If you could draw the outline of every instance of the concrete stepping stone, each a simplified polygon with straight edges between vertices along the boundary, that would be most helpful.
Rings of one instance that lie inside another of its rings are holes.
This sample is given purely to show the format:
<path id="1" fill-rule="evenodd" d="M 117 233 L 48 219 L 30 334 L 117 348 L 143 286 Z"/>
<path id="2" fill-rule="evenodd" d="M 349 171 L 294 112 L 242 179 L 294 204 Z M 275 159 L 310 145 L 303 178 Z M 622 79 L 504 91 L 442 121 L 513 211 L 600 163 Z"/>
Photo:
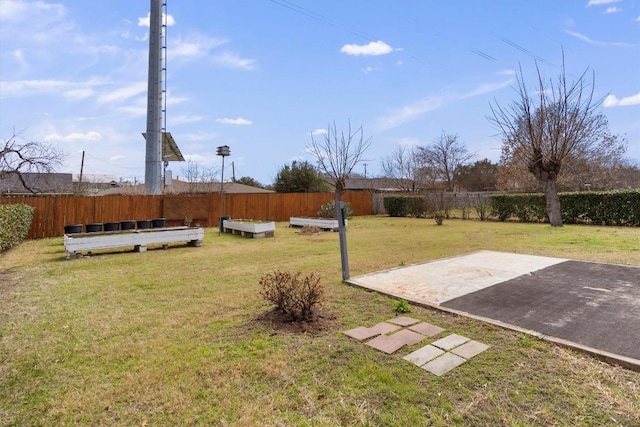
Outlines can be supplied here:
<path id="1" fill-rule="evenodd" d="M 387 322 L 402 326 L 407 326 L 415 324 L 419 322 L 419 320 L 404 316 L 400 316 L 392 319 L 389 319 Z"/>
<path id="2" fill-rule="evenodd" d="M 378 350 L 388 354 L 394 353 L 396 351 L 406 345 L 412 345 L 426 338 L 427 337 L 407 329 L 405 329 L 391 335 L 381 335 L 367 342 L 365 344 Z"/>
<path id="3" fill-rule="evenodd" d="M 434 342 L 431 344 L 444 350 L 450 350 L 461 345 L 470 340 L 469 338 L 455 334 L 452 334 L 448 336 Z"/>
<path id="4" fill-rule="evenodd" d="M 434 359 L 422 366 L 422 368 L 438 376 L 441 376 L 458 366 L 464 363 L 466 359 L 448 352 Z"/>
<path id="5" fill-rule="evenodd" d="M 444 351 L 438 348 L 431 345 L 427 345 L 403 357 L 404 359 L 413 363 L 418 366 L 422 366 L 431 360 L 445 353 Z"/>
<path id="6" fill-rule="evenodd" d="M 385 322 L 381 322 L 369 328 L 363 327 L 359 327 L 343 332 L 346 335 L 361 341 L 380 335 L 395 331 L 395 330 L 400 329 L 400 326 L 391 324 Z"/>
<path id="7" fill-rule="evenodd" d="M 469 359 L 481 353 L 489 348 L 490 346 L 480 342 L 472 340 L 462 345 L 451 350 L 451 352 L 457 355 L 466 359 Z"/>
<path id="8" fill-rule="evenodd" d="M 415 332 L 417 332 L 427 337 L 431 337 L 436 335 L 444 331 L 444 329 L 435 325 L 426 322 L 422 322 L 408 327 L 409 329 Z"/>

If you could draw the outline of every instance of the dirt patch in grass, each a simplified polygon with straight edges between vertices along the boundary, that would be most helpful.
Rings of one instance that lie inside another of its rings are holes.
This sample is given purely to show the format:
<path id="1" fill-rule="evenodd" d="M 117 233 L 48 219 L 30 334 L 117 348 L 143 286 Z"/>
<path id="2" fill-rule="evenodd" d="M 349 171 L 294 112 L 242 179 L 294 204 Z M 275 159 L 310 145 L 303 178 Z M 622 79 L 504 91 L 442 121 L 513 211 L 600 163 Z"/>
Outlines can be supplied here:
<path id="1" fill-rule="evenodd" d="M 323 335 L 334 331 L 337 327 L 336 316 L 325 308 L 317 308 L 310 320 L 299 321 L 295 321 L 287 314 L 277 309 L 273 309 L 263 313 L 256 317 L 254 321 L 271 328 L 277 332 L 282 332 L 298 334 Z"/>
<path id="2" fill-rule="evenodd" d="M 3 270 L 5 271 L 0 270 L 0 293 L 7 292 L 14 289 L 18 282 L 18 278 L 17 274 L 10 270 Z"/>

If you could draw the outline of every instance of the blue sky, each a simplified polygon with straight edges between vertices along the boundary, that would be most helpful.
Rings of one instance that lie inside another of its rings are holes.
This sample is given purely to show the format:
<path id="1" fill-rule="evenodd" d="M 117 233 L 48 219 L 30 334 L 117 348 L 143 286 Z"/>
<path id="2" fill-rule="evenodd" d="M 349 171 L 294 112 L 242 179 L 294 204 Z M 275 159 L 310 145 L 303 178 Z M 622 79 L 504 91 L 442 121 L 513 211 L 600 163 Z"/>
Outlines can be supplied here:
<path id="1" fill-rule="evenodd" d="M 628 157 L 640 162 L 640 0 L 478 0 L 474 1 L 388 0 L 168 0 L 167 126 L 186 157 L 208 168 L 220 168 L 216 147 L 228 144 L 237 177 L 248 176 L 270 184 L 282 165 L 296 159 L 315 161 L 306 151 L 312 133 L 320 134 L 334 120 L 339 130 L 362 125 L 372 144 L 366 155 L 368 177 L 381 174 L 380 161 L 398 146 L 428 145 L 444 131 L 456 134 L 479 159 L 499 160 L 500 142 L 488 119 L 491 101 L 505 105 L 514 99 L 515 72 L 521 65 L 526 80 L 533 85 L 536 60 L 544 77 L 553 78 L 560 72 L 563 48 L 569 78 L 577 78 L 587 67 L 595 72 L 595 97 L 605 98 L 602 108 L 614 133 L 626 135 L 629 145 Z M 86 154 L 84 172 L 140 181 L 144 179 L 147 77 L 149 0 L 0 0 L 0 138 L 10 138 L 14 127 L 27 139 L 52 142 L 68 154 L 62 172 L 79 173 L 83 149 Z M 185 163 L 170 163 L 174 176 L 183 174 Z M 354 170 L 363 174 L 364 164 Z"/>

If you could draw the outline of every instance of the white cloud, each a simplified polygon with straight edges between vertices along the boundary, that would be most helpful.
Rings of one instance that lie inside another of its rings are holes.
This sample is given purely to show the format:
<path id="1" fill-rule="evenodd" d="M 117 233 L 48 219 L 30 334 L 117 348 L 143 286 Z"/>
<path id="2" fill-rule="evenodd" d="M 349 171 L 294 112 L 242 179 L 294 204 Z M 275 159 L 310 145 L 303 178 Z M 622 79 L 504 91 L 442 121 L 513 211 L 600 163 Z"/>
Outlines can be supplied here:
<path id="1" fill-rule="evenodd" d="M 174 58 L 176 57 L 184 59 L 196 58 L 206 56 L 210 50 L 230 42 L 228 39 L 223 39 L 211 38 L 197 34 L 193 34 L 185 38 L 180 37 L 169 44 L 169 57 Z"/>
<path id="2" fill-rule="evenodd" d="M 466 93 L 461 94 L 453 97 L 453 99 L 466 99 L 482 95 L 496 91 L 504 88 L 509 86 L 513 81 L 513 79 L 509 79 L 501 82 L 495 83 L 491 83 L 483 84 L 477 87 Z"/>
<path id="3" fill-rule="evenodd" d="M 320 128 L 315 130 L 311 132 L 310 131 L 310 136 L 316 136 L 325 135 L 329 132 L 325 129 Z"/>
<path id="4" fill-rule="evenodd" d="M 614 95 L 608 95 L 603 102 L 603 107 L 607 107 L 628 106 L 640 104 L 640 93 L 619 99 Z"/>
<path id="5" fill-rule="evenodd" d="M 122 155 L 117 155 L 110 157 L 109 160 L 112 161 L 122 160 L 126 159 L 126 156 Z"/>
<path id="6" fill-rule="evenodd" d="M 445 96 L 436 96 L 428 97 L 414 103 L 394 110 L 388 115 L 377 120 L 376 129 L 381 131 L 394 128 L 402 124 L 413 120 L 429 112 L 436 110 L 448 102 L 453 102 L 478 96 L 493 92 L 509 86 L 513 82 L 513 78 L 502 82 L 483 84 L 465 93 L 453 94 Z"/>
<path id="7" fill-rule="evenodd" d="M 621 1 L 619 0 L 589 0 L 587 7 L 592 6 L 596 6 L 614 3 Z"/>
<path id="8" fill-rule="evenodd" d="M 33 18 L 36 15 L 45 15 L 49 17 L 63 17 L 66 13 L 66 9 L 62 4 L 47 3 L 43 1 L 28 2 L 20 0 L 3 0 L 0 9 L 0 20 L 25 20 Z"/>
<path id="9" fill-rule="evenodd" d="M 394 49 L 386 43 L 382 41 L 375 42 L 371 42 L 367 45 L 347 44 L 343 46 L 339 51 L 348 55 L 361 56 L 376 56 L 383 55 L 391 53 Z"/>
<path id="10" fill-rule="evenodd" d="M 119 89 L 104 94 L 99 96 L 97 100 L 98 104 L 113 103 L 118 103 L 126 100 L 137 95 L 142 93 L 146 93 L 147 89 L 148 89 L 147 82 L 137 82 Z"/>
<path id="11" fill-rule="evenodd" d="M 102 139 L 102 135 L 96 131 L 91 131 L 84 133 L 75 132 L 67 135 L 61 135 L 54 133 L 47 135 L 45 139 L 48 141 L 63 142 L 83 142 L 98 141 Z"/>
<path id="12" fill-rule="evenodd" d="M 607 8 L 605 13 L 609 14 L 619 12 L 622 10 L 618 8 L 614 6 L 615 7 L 609 7 Z"/>
<path id="13" fill-rule="evenodd" d="M 444 102 L 444 98 L 439 96 L 440 97 L 429 97 L 409 105 L 393 110 L 388 116 L 378 119 L 376 127 L 379 130 L 385 130 L 394 128 L 404 123 L 411 121 L 428 112 L 433 111 L 441 107 Z"/>
<path id="14" fill-rule="evenodd" d="M 500 71 L 496 74 L 500 75 L 505 76 L 512 76 L 516 74 L 516 71 L 511 69 L 507 69 L 505 70 Z"/>
<path id="15" fill-rule="evenodd" d="M 609 42 L 594 40 L 587 36 L 581 33 L 566 29 L 564 32 L 571 36 L 590 44 L 601 46 L 609 46 L 626 47 L 630 47 L 634 45 L 628 43 L 620 42 Z"/>
<path id="16" fill-rule="evenodd" d="M 255 59 L 245 59 L 240 57 L 236 54 L 225 52 L 224 54 L 218 55 L 213 58 L 214 63 L 223 66 L 231 68 L 239 68 L 249 70 L 254 69 Z"/>
<path id="17" fill-rule="evenodd" d="M 138 26 L 143 27 L 150 27 L 150 12 L 145 16 L 147 17 L 138 18 Z M 162 18 L 164 23 L 165 21 L 167 26 L 171 26 L 175 25 L 175 20 L 172 15 L 166 15 L 162 12 Z"/>
<path id="18" fill-rule="evenodd" d="M 362 68 L 363 73 L 368 74 L 373 71 L 375 70 L 375 68 L 368 66 L 370 67 L 366 67 Z"/>
<path id="19" fill-rule="evenodd" d="M 60 80 L 19 80 L 17 81 L 0 81 L 0 97 L 4 97 L 8 95 L 26 95 L 38 93 L 43 93 L 62 90 L 68 87 L 73 87 L 73 83 Z"/>
<path id="20" fill-rule="evenodd" d="M 239 117 L 235 119 L 227 118 L 219 118 L 215 120 L 218 123 L 224 124 L 241 125 L 251 125 L 252 121 L 245 119 L 241 117 Z"/>

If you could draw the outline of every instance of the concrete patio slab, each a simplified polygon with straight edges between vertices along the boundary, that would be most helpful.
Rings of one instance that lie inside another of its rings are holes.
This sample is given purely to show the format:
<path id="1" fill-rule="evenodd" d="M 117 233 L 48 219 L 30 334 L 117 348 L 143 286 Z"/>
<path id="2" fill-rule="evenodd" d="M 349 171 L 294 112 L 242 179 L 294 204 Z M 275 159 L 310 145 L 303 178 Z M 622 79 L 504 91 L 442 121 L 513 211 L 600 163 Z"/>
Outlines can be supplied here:
<path id="1" fill-rule="evenodd" d="M 565 259 L 487 251 L 482 251 L 473 254 L 388 270 L 348 279 L 347 283 L 407 300 L 415 304 L 433 307 L 526 333 L 592 354 L 600 358 L 640 372 L 640 303 L 640 267 L 573 261 Z"/>
<path id="2" fill-rule="evenodd" d="M 521 275 L 533 272 L 565 261 L 565 259 L 487 251 L 482 251 L 460 257 L 444 259 L 421 264 L 391 269 L 349 279 L 349 283 L 415 302 L 426 303 L 432 305 L 436 305 L 454 298 L 512 279 Z"/>

